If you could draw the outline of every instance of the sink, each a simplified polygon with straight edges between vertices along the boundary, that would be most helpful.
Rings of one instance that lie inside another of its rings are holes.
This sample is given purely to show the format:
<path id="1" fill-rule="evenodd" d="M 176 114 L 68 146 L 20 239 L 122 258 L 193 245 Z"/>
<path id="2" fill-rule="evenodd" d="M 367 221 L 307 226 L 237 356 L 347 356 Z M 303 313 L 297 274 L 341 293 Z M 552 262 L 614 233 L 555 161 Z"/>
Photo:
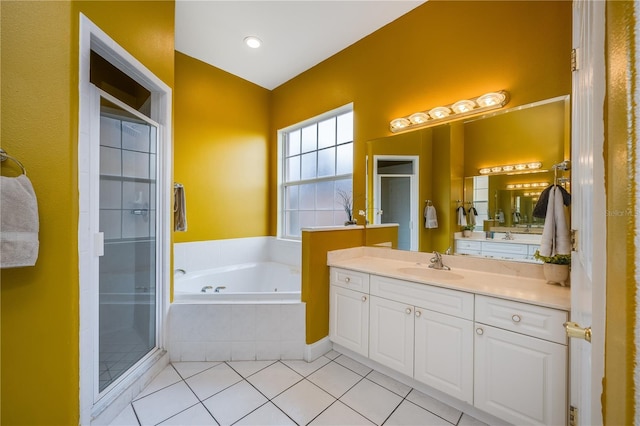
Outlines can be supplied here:
<path id="1" fill-rule="evenodd" d="M 399 268 L 398 271 L 405 274 L 412 275 L 422 278 L 428 279 L 441 280 L 458 280 L 463 278 L 463 275 L 458 274 L 447 270 L 441 270 L 433 269 L 426 267 L 410 267 L 406 268 Z"/>

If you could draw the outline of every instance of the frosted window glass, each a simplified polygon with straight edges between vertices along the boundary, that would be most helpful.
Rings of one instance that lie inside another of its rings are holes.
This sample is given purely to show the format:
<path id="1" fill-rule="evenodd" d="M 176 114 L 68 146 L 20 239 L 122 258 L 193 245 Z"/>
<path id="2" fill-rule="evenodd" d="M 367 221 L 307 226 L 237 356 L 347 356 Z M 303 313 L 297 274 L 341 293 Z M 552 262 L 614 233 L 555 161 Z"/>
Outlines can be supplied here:
<path id="1" fill-rule="evenodd" d="M 310 227 L 316 226 L 315 216 L 315 212 L 313 211 L 300 211 L 299 215 L 300 225 L 301 228 Z"/>
<path id="2" fill-rule="evenodd" d="M 333 220 L 333 211 L 329 210 L 330 211 L 316 211 L 315 218 L 315 226 L 330 226 L 334 225 Z"/>
<path id="3" fill-rule="evenodd" d="M 152 153 L 156 153 L 157 151 L 157 128 L 151 126 L 150 129 L 150 147 L 149 151 Z"/>
<path id="4" fill-rule="evenodd" d="M 334 221 L 333 225 L 343 225 L 348 219 L 346 212 L 343 210 L 335 210 L 333 211 Z"/>
<path id="5" fill-rule="evenodd" d="M 339 190 L 351 196 L 352 192 L 352 183 L 351 179 L 342 179 L 334 182 L 335 184 L 334 207 L 335 210 L 343 210 L 342 198 L 339 194 Z M 345 221 L 346 219 L 346 212 L 345 214 Z"/>
<path id="6" fill-rule="evenodd" d="M 291 186 L 286 188 L 285 205 L 286 210 L 287 209 L 298 209 L 298 186 Z"/>
<path id="7" fill-rule="evenodd" d="M 154 153 L 149 156 L 149 178 L 153 180 L 156 180 L 156 167 L 157 157 Z"/>
<path id="8" fill-rule="evenodd" d="M 117 148 L 121 148 L 121 131 L 120 127 L 121 121 L 119 120 L 103 116 L 100 116 L 100 145 L 113 147 Z"/>
<path id="9" fill-rule="evenodd" d="M 334 203 L 334 181 L 329 181 L 327 182 L 320 182 L 316 184 L 316 210 L 332 210 Z M 330 220 L 327 224 L 331 224 Z"/>
<path id="10" fill-rule="evenodd" d="M 100 208 L 107 209 L 121 209 L 122 192 L 121 183 L 122 182 L 114 180 L 110 180 L 100 179 Z"/>
<path id="11" fill-rule="evenodd" d="M 320 149 L 332 146 L 336 144 L 336 117 L 329 118 L 331 119 L 320 122 L 318 126 L 318 149 Z"/>
<path id="12" fill-rule="evenodd" d="M 488 189 L 476 189 L 475 193 L 474 200 L 482 201 L 483 200 L 488 200 Z"/>
<path id="13" fill-rule="evenodd" d="M 317 149 L 317 124 L 313 124 L 313 125 L 302 128 L 302 153 L 312 151 Z"/>
<path id="14" fill-rule="evenodd" d="M 99 215 L 99 227 L 100 231 L 104 233 L 104 239 L 121 239 L 121 210 L 105 210 L 101 209 Z"/>
<path id="15" fill-rule="evenodd" d="M 150 199 L 149 204 L 149 208 L 155 210 L 156 208 L 156 184 L 152 182 L 149 186 L 149 197 Z"/>
<path id="16" fill-rule="evenodd" d="M 301 151 L 300 144 L 300 129 L 295 131 L 288 134 L 287 143 L 286 156 L 298 155 Z"/>
<path id="17" fill-rule="evenodd" d="M 144 215 L 139 215 L 133 214 L 131 210 L 122 210 L 122 238 L 132 238 L 149 237 L 149 218 L 148 214 Z"/>
<path id="18" fill-rule="evenodd" d="M 300 157 L 296 156 L 286 159 L 287 166 L 287 170 L 286 182 L 296 181 L 300 180 Z"/>
<path id="19" fill-rule="evenodd" d="M 337 146 L 337 165 L 336 174 L 348 174 L 352 173 L 353 167 L 353 143 Z"/>
<path id="20" fill-rule="evenodd" d="M 353 141 L 353 112 L 350 112 L 337 117 L 337 144 Z"/>
<path id="21" fill-rule="evenodd" d="M 322 150 L 318 151 L 318 177 L 335 176 L 335 148 L 327 148 Z"/>
<path id="22" fill-rule="evenodd" d="M 297 237 L 299 237 L 301 234 L 300 230 L 299 213 L 298 211 L 292 211 L 285 214 L 286 230 L 287 235 Z"/>
<path id="23" fill-rule="evenodd" d="M 302 155 L 302 162 L 301 169 L 302 167 L 301 175 L 301 179 L 314 179 L 317 175 L 316 168 L 317 156 L 317 152 L 315 151 Z"/>
<path id="24" fill-rule="evenodd" d="M 300 185 L 299 196 L 299 209 L 305 209 L 310 210 L 315 208 L 315 184 L 306 184 Z"/>
<path id="25" fill-rule="evenodd" d="M 149 140 L 150 134 L 148 125 L 124 121 L 126 122 L 122 122 L 122 145 L 124 149 L 134 150 L 144 152 L 149 152 L 150 150 Z"/>
<path id="26" fill-rule="evenodd" d="M 142 178 L 149 178 L 149 154 L 132 151 L 126 151 L 122 150 L 123 170 L 123 176 Z"/>
<path id="27" fill-rule="evenodd" d="M 106 175 L 121 176 L 122 172 L 121 163 L 121 150 L 112 148 L 104 147 L 100 146 L 100 174 Z"/>

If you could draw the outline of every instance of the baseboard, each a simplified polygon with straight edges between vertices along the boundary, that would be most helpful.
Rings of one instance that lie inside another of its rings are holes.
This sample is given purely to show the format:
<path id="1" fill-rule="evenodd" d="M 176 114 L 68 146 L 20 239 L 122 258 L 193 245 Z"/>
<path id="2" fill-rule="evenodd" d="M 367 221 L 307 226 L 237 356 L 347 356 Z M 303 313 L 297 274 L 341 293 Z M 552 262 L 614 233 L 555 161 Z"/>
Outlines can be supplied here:
<path id="1" fill-rule="evenodd" d="M 320 340 L 311 344 L 307 344 L 304 351 L 304 361 L 311 362 L 333 349 L 333 343 L 330 341 L 328 336 Z"/>

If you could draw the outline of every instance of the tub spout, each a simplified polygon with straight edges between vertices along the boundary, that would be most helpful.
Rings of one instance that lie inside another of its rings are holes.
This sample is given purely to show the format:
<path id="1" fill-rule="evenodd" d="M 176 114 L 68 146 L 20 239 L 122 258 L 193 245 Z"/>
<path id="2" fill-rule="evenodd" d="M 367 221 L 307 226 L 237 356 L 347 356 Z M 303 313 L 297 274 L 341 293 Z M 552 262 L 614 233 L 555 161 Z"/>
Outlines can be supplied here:
<path id="1" fill-rule="evenodd" d="M 174 275 L 181 274 L 181 275 L 185 275 L 186 273 L 187 272 L 183 269 L 175 269 L 174 271 Z"/>
<path id="2" fill-rule="evenodd" d="M 213 289 L 213 287 L 209 285 L 210 286 L 203 286 L 201 290 L 202 293 L 206 293 L 207 290 Z"/>
<path id="3" fill-rule="evenodd" d="M 214 289 L 215 294 L 216 293 L 219 293 L 221 289 L 222 290 L 226 289 L 226 287 L 224 286 L 219 286 Z"/>

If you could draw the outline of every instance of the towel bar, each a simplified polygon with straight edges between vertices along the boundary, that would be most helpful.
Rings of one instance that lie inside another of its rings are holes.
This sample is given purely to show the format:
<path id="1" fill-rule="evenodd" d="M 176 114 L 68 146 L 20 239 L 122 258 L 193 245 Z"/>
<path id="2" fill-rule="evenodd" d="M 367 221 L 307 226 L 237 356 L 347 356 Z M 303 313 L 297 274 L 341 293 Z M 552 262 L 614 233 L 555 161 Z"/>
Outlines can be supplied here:
<path id="1" fill-rule="evenodd" d="M 21 169 L 24 175 L 27 175 L 26 170 L 22 163 L 14 157 L 6 153 L 5 149 L 0 148 L 0 162 L 4 162 L 5 160 L 9 159 L 15 162 Z"/>

